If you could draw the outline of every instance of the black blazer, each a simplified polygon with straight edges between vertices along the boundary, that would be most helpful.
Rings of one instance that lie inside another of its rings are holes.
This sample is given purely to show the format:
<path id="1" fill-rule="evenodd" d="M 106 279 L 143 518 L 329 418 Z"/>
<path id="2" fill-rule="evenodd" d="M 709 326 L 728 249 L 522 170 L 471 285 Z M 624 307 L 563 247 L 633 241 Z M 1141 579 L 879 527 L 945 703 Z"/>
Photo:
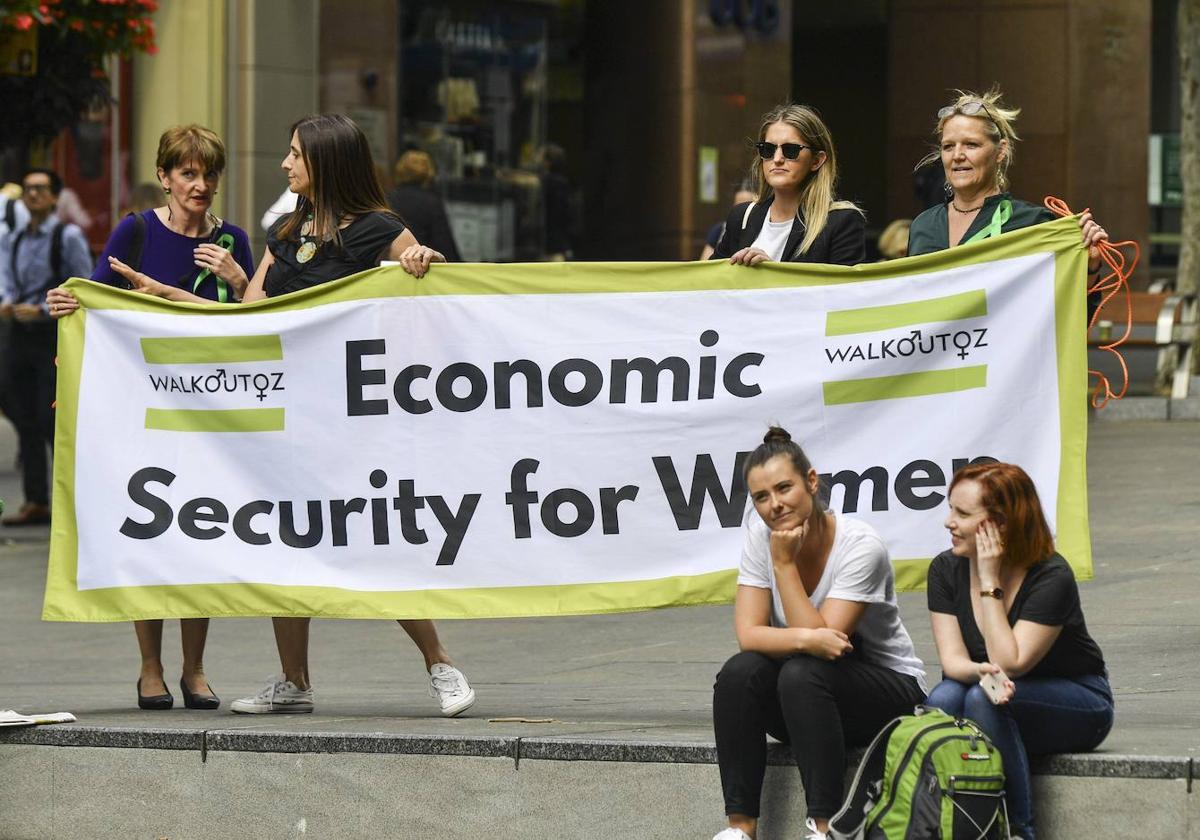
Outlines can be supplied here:
<path id="1" fill-rule="evenodd" d="M 855 265 L 865 261 L 865 219 L 857 209 L 831 209 L 825 226 L 804 255 L 796 253 L 805 233 L 805 221 L 799 214 L 793 224 L 784 251 L 783 261 L 826 264 Z M 733 207 L 726 222 L 724 234 L 710 259 L 728 258 L 738 251 L 753 244 L 760 232 L 768 213 L 771 201 L 754 205 L 746 219 L 746 210 L 751 204 L 743 203 Z"/>
<path id="2" fill-rule="evenodd" d="M 388 204 L 410 230 L 418 242 L 442 253 L 448 262 L 457 262 L 461 259 L 452 233 L 444 206 L 439 196 L 433 192 L 414 185 L 399 185 L 387 195 Z"/>

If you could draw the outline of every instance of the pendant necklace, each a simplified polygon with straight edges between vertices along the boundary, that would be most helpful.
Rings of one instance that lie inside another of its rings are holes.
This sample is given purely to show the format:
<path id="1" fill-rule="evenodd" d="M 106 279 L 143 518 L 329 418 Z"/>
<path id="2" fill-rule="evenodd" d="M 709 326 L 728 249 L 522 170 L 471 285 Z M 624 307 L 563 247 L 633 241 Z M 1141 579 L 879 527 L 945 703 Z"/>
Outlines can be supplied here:
<path id="1" fill-rule="evenodd" d="M 315 239 L 309 239 L 312 232 L 313 220 L 313 215 L 309 213 L 304 224 L 301 229 L 301 243 L 297 251 L 296 259 L 299 263 L 304 264 L 311 260 L 315 255 L 317 251 L 318 245 Z"/>

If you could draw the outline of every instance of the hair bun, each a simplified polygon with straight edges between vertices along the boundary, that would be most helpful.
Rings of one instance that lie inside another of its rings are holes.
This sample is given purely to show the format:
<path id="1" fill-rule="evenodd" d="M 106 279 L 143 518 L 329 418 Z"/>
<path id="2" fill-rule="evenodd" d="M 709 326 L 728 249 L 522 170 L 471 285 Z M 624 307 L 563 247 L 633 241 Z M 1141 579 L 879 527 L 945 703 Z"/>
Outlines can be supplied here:
<path id="1" fill-rule="evenodd" d="M 781 427 L 777 426 L 771 426 L 763 439 L 764 444 L 769 444 L 774 442 L 785 443 L 792 441 L 791 434 Z"/>

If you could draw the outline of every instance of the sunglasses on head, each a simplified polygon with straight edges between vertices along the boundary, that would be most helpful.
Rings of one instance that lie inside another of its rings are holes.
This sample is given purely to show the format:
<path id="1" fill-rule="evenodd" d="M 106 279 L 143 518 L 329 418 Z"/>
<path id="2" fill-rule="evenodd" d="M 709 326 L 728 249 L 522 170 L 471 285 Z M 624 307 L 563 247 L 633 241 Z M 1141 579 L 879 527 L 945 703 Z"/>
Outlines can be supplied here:
<path id="1" fill-rule="evenodd" d="M 988 118 L 995 122 L 994 118 L 991 113 L 983 102 L 978 100 L 969 100 L 960 105 L 956 104 L 943 107 L 936 113 L 939 120 L 945 119 L 957 113 L 968 116 L 977 116 L 981 111 L 986 114 Z"/>
<path id="2" fill-rule="evenodd" d="M 816 154 L 819 150 L 813 146 L 794 143 L 777 144 L 765 141 L 760 141 L 754 144 L 760 157 L 764 160 L 770 160 L 774 158 L 777 150 L 781 150 L 784 158 L 790 160 L 794 160 L 798 158 L 802 150 L 807 149 Z"/>

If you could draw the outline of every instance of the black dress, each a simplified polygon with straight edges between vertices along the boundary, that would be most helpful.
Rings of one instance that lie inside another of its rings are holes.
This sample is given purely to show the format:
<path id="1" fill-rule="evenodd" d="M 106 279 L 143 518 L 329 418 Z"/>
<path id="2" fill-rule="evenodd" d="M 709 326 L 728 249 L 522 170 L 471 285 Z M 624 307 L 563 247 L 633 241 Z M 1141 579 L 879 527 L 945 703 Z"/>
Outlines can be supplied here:
<path id="1" fill-rule="evenodd" d="M 330 242 L 322 243 L 309 261 L 301 262 L 296 258 L 301 242 L 294 240 L 280 240 L 277 233 L 287 216 L 277 220 L 268 233 L 267 246 L 274 259 L 264 279 L 264 291 L 268 298 L 313 287 L 375 267 L 384 258 L 389 245 L 406 229 L 399 219 L 390 213 L 372 212 L 357 218 L 340 231 L 341 248 Z"/>

